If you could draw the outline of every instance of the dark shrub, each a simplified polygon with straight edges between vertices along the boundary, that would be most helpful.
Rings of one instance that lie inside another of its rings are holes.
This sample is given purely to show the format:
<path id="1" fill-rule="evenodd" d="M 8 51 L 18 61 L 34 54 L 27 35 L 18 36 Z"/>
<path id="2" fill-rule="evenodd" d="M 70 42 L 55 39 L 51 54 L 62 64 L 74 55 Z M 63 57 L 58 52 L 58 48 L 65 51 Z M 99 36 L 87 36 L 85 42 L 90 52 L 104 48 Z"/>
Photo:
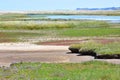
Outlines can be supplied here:
<path id="1" fill-rule="evenodd" d="M 79 50 L 80 55 L 88 55 L 96 57 L 97 54 L 96 53 L 94 50 L 95 49 L 89 49 L 91 50 L 85 49 L 84 50 L 82 49 Z"/>
<path id="2" fill-rule="evenodd" d="M 77 48 L 70 48 L 69 46 L 69 50 L 73 53 L 79 53 L 79 49 Z"/>
<path id="3" fill-rule="evenodd" d="M 105 54 L 103 55 L 99 55 L 95 57 L 98 59 L 120 59 L 120 54 Z"/>

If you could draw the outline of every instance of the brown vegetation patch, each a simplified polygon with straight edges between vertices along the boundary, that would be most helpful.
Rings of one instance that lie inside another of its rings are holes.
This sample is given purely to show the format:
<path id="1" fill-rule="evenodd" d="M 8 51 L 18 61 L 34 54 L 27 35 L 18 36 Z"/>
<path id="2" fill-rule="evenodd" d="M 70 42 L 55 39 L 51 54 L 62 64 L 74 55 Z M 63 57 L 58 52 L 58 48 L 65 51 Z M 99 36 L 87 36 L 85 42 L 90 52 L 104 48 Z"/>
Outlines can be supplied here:
<path id="1" fill-rule="evenodd" d="M 95 38 L 97 39 L 89 39 L 75 40 L 62 40 L 54 41 L 44 42 L 40 42 L 36 44 L 45 45 L 69 45 L 77 43 L 80 43 L 86 41 L 92 40 L 96 42 L 103 43 L 101 44 L 106 44 L 114 42 L 120 42 L 120 39 L 99 39 Z"/>
<path id="2" fill-rule="evenodd" d="M 69 45 L 75 43 L 81 42 L 85 40 L 57 40 L 59 41 L 55 41 L 43 42 L 37 44 L 46 45 Z"/>
<path id="3" fill-rule="evenodd" d="M 106 44 L 114 42 L 120 42 L 120 39 L 93 39 L 97 42 L 99 42 L 103 44 Z"/>
<path id="4" fill-rule="evenodd" d="M 3 37 L 7 35 L 1 32 L 0 33 L 0 37 Z"/>

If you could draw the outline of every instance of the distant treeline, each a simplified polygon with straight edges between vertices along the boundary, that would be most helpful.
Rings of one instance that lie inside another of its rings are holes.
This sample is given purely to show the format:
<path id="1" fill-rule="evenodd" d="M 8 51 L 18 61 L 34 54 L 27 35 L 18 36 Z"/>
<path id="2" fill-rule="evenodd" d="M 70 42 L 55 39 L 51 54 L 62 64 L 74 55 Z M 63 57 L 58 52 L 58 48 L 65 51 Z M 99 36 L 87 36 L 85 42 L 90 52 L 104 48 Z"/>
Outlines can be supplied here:
<path id="1" fill-rule="evenodd" d="M 120 10 L 120 7 L 108 7 L 106 8 L 78 8 L 75 10 Z"/>

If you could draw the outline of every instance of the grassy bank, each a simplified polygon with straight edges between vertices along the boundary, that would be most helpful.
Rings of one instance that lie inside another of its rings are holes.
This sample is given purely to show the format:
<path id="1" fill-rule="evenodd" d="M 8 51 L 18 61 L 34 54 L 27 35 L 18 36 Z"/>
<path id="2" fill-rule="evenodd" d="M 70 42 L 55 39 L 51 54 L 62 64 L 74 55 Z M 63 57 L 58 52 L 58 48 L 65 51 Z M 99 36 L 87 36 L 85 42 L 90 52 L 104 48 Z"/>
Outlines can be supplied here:
<path id="1" fill-rule="evenodd" d="M 93 41 L 89 41 L 89 42 L 80 43 L 76 44 L 73 44 L 69 47 L 72 48 L 79 49 L 79 51 L 93 51 L 98 54 L 120 54 L 120 42 L 113 42 L 105 44 L 104 44 L 97 42 Z"/>
<path id="2" fill-rule="evenodd" d="M 119 80 L 120 70 L 120 65 L 115 65 L 107 63 L 102 62 L 92 61 L 93 62 L 79 63 L 71 63 L 55 64 L 51 63 L 53 64 L 41 63 L 21 63 L 13 65 L 9 68 L 0 68 L 0 79 L 3 80 L 41 80 L 39 79 L 44 80 Z"/>

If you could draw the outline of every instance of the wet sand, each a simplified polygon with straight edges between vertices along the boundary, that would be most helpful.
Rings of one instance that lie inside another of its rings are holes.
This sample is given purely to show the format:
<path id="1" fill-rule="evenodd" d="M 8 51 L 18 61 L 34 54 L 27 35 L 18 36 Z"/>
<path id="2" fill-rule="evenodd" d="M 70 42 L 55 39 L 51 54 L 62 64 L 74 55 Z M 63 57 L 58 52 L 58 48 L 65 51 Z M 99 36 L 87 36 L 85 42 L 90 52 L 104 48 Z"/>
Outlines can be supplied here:
<path id="1" fill-rule="evenodd" d="M 24 62 L 34 62 L 49 63 L 79 63 L 89 61 L 95 60 L 94 57 L 90 56 L 77 56 L 78 54 L 69 53 L 71 52 L 68 49 L 69 46 L 60 46 L 56 45 L 58 46 L 50 45 L 38 45 L 26 43 L 3 43 L 1 44 L 0 45 L 0 66 L 4 66 L 8 67 L 11 66 L 9 65 L 13 63 Z M 100 61 L 104 61 L 116 64 L 120 64 L 120 59 L 109 59 L 111 60 L 107 59 L 109 60 L 98 60 Z"/>

